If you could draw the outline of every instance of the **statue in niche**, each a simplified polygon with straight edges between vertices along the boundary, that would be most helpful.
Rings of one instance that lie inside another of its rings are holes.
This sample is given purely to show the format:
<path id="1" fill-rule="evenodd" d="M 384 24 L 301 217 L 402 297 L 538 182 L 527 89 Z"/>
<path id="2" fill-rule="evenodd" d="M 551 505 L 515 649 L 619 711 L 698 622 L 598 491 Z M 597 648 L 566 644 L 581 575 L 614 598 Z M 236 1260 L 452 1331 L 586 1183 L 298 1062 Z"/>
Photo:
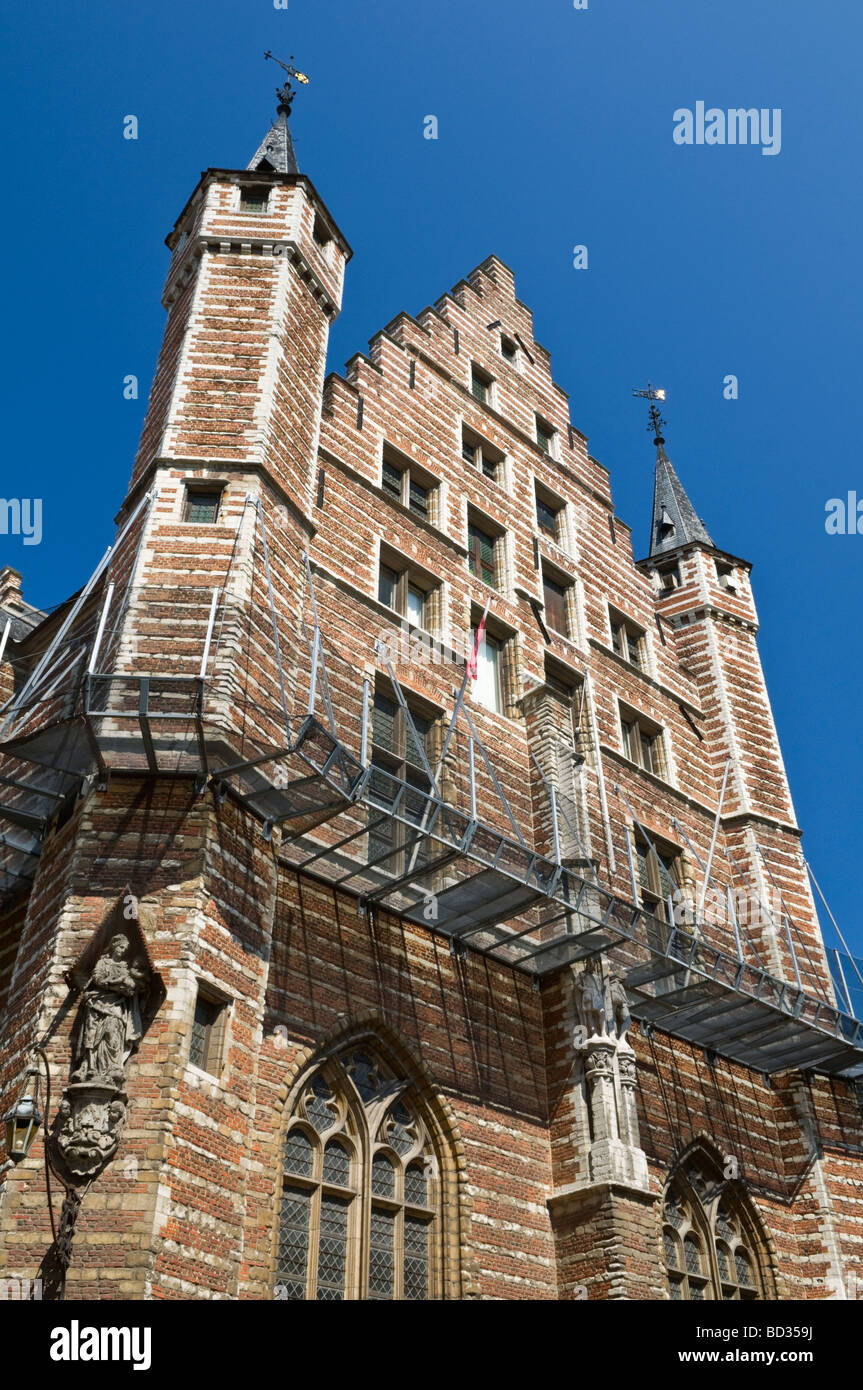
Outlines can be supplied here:
<path id="1" fill-rule="evenodd" d="M 81 1008 L 72 1036 L 72 1066 L 71 1079 L 73 1083 L 94 1082 L 122 1088 L 126 1063 L 139 1044 L 142 1034 L 140 1002 L 149 987 L 150 970 L 142 957 L 137 957 L 129 964 L 130 942 L 125 932 L 116 932 L 110 938 L 107 948 L 97 961 L 84 991 Z"/>

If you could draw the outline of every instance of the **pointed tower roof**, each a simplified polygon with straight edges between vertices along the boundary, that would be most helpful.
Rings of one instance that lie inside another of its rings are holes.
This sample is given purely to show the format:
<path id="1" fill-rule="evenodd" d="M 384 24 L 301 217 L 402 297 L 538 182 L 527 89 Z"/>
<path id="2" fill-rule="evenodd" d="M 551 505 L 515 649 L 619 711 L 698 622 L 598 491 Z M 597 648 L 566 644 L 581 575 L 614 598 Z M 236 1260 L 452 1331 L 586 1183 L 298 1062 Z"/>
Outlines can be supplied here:
<path id="1" fill-rule="evenodd" d="M 650 553 L 651 557 L 670 551 L 694 541 L 713 547 L 714 543 L 701 520 L 697 515 L 687 494 L 665 450 L 663 440 L 657 436 L 657 454 L 655 475 Z"/>
<path id="2" fill-rule="evenodd" d="M 288 122 L 287 112 L 280 107 L 278 116 L 247 166 L 247 170 L 261 170 L 288 173 L 295 173 L 299 172 Z"/>
<path id="3" fill-rule="evenodd" d="M 309 82 L 309 78 L 293 66 L 293 54 L 288 65 L 277 59 L 268 51 L 264 57 L 278 63 L 288 75 L 284 85 L 276 89 L 278 101 L 276 119 L 247 166 L 249 171 L 262 170 L 294 174 L 299 172 L 288 121 L 295 93 L 291 83 L 292 78 L 305 85 Z"/>
<path id="4" fill-rule="evenodd" d="M 666 390 L 655 389 L 649 382 L 647 390 L 634 390 L 633 395 L 650 401 L 650 422 L 648 429 L 654 433 L 654 443 L 657 449 L 652 523 L 649 556 L 653 557 L 668 552 L 695 541 L 715 548 L 713 541 L 694 509 L 665 450 L 665 440 L 661 432 L 665 422 L 658 409 L 657 401 L 665 401 Z"/>

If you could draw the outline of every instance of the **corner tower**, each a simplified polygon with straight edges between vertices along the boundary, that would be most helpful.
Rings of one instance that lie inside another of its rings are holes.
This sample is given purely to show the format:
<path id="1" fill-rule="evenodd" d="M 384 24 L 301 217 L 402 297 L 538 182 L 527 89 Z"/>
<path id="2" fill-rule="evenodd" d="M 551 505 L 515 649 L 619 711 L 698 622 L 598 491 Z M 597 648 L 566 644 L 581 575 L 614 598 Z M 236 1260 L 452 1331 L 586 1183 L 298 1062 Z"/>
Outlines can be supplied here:
<path id="1" fill-rule="evenodd" d="M 759 625 L 747 561 L 718 548 L 692 504 L 667 453 L 663 431 L 665 423 L 655 403 L 665 395 L 649 389 L 650 411 L 656 458 L 649 555 L 638 567 L 653 579 L 657 617 L 675 631 L 679 658 L 696 676 L 706 721 L 700 733 L 712 757 L 715 788 L 726 786 L 719 819 L 722 834 L 717 859 L 726 861 L 722 876 L 733 885 L 742 925 L 773 973 L 817 993 L 834 992 L 800 845 L 800 835 L 756 641 Z"/>

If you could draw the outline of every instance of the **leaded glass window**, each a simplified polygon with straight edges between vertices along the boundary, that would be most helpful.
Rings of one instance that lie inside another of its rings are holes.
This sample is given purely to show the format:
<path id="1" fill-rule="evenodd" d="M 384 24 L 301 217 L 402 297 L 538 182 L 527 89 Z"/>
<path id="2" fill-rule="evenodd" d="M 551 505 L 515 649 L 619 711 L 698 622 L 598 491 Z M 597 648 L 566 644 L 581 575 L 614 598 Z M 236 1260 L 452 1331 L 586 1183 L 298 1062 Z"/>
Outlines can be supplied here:
<path id="1" fill-rule="evenodd" d="M 677 1170 L 667 1192 L 663 1210 L 662 1240 L 669 1296 L 673 1300 L 751 1300 L 764 1298 L 765 1274 L 758 1263 L 755 1223 L 740 1183 L 731 1184 L 723 1178 L 720 1168 L 705 1156 L 698 1153 Z"/>
<path id="2" fill-rule="evenodd" d="M 295 1300 L 339 1301 L 344 1299 L 424 1300 L 438 1296 L 440 1260 L 437 1161 L 421 1107 L 408 1084 L 371 1048 L 353 1048 L 325 1062 L 303 1086 L 288 1125 L 283 1150 L 284 1168 L 276 1272 L 277 1298 Z"/>

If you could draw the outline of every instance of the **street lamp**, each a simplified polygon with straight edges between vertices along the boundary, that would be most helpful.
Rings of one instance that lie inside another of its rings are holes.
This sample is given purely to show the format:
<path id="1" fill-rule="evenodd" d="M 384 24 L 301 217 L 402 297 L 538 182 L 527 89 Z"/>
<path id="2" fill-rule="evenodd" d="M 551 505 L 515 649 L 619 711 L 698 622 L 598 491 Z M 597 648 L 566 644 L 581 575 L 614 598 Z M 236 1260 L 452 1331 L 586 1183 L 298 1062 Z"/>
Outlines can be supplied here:
<path id="1" fill-rule="evenodd" d="M 8 1160 L 13 1164 L 17 1164 L 27 1157 L 42 1121 L 42 1116 L 37 1105 L 39 1069 L 31 1066 L 26 1072 L 22 1092 L 16 1105 L 4 1118 Z"/>

